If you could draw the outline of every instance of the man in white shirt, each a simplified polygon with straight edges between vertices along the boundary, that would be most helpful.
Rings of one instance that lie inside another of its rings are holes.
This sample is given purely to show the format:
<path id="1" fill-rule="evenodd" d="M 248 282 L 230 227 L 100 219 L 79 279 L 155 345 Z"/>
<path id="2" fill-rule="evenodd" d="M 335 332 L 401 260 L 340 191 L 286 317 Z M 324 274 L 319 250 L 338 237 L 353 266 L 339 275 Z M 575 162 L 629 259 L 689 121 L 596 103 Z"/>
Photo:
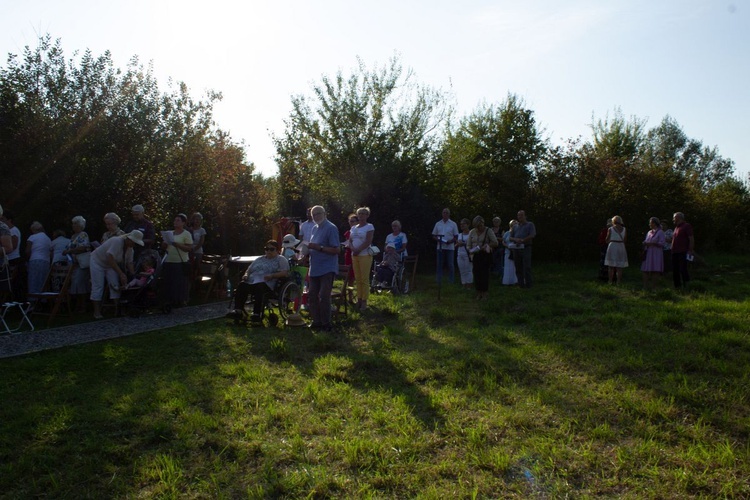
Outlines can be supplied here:
<path id="1" fill-rule="evenodd" d="M 308 208 L 306 211 L 307 220 L 300 225 L 300 235 L 299 239 L 304 243 L 309 243 L 311 239 L 312 232 L 316 224 L 313 220 L 311 213 L 311 208 Z"/>
<path id="2" fill-rule="evenodd" d="M 434 227 L 432 232 L 433 238 L 437 243 L 437 272 L 436 279 L 439 285 L 442 280 L 443 268 L 447 263 L 450 283 L 454 283 L 455 273 L 454 259 L 455 251 L 455 245 L 459 232 L 457 224 L 450 219 L 450 209 L 444 208 L 442 212 L 442 219 L 437 222 Z"/>

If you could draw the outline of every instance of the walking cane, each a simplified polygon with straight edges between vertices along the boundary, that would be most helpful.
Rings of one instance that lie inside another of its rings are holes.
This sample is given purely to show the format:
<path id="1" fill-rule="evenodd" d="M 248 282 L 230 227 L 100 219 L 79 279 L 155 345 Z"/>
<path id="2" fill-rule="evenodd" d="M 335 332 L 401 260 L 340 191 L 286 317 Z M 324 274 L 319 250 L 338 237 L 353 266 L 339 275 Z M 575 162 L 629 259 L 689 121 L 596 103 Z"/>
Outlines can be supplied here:
<path id="1" fill-rule="evenodd" d="M 437 300 L 440 301 L 441 299 L 441 295 L 442 277 L 443 279 L 442 273 L 442 269 L 443 268 L 439 269 L 440 273 L 440 278 L 438 281 L 438 291 Z M 437 236 L 440 247 L 437 252 L 442 252 L 442 238 L 445 236 L 441 234 L 434 234 L 431 236 Z M 440 258 L 441 264 L 444 264 Z"/>

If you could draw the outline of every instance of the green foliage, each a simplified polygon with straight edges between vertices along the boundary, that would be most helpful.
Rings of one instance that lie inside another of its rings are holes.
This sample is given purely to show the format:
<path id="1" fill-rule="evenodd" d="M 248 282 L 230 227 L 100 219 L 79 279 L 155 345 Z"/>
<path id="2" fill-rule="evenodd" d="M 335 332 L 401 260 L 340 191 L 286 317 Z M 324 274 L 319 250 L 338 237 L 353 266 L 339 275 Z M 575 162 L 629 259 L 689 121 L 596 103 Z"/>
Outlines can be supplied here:
<path id="1" fill-rule="evenodd" d="M 202 100 L 193 100 L 186 83 L 178 83 L 165 94 L 160 91 L 150 66 L 144 67 L 135 56 L 124 70 L 115 68 L 109 51 L 96 58 L 90 51 L 66 61 L 59 39 L 54 44 L 48 35 L 39 39 L 37 48 L 26 47 L 22 57 L 10 54 L 6 66 L 0 70 L 0 169 L 3 179 L 0 196 L 5 207 L 15 207 L 19 221 L 41 220 L 47 228 L 68 227 L 71 217 L 81 214 L 93 223 L 87 229 L 94 239 L 104 227 L 99 222 L 106 212 L 114 211 L 124 217 L 135 203 L 143 204 L 157 227 L 169 228 L 176 212 L 202 211 L 206 219 L 208 249 L 240 243 L 227 238 L 235 226 L 245 227 L 266 218 L 263 214 L 270 196 L 251 165 L 246 165 L 242 148 L 213 125 L 212 108 L 222 95 L 210 90 Z"/>
<path id="2" fill-rule="evenodd" d="M 430 255 L 429 233 L 443 206 L 450 206 L 454 218 L 500 215 L 506 222 L 523 207 L 538 229 L 535 257 L 569 260 L 595 255 L 595 239 L 606 218 L 620 214 L 630 228 L 628 250 L 635 255 L 652 216 L 669 220 L 674 211 L 683 211 L 695 228 L 697 249 L 745 250 L 749 243 L 749 186 L 733 177 L 734 162 L 688 135 L 669 115 L 649 130 L 644 119 L 624 116 L 620 109 L 592 123 L 592 140 L 578 139 L 555 147 L 542 137 L 534 111 L 512 92 L 501 103 L 481 105 L 472 113 L 451 122 L 446 93 L 423 86 L 395 57 L 384 67 L 369 70 L 362 61 L 350 75 L 323 76 L 308 95 L 294 95 L 283 133 L 274 137 L 279 177 L 264 180 L 245 159 L 243 148 L 213 122 L 213 106 L 222 96 L 213 90 L 194 100 L 186 84 L 169 82 L 167 91 L 161 91 L 150 68 L 134 57 L 124 69 L 116 68 L 108 51 L 97 57 L 89 51 L 66 58 L 60 43 L 46 36 L 19 55 L 9 55 L 0 78 L 0 204 L 16 213 L 16 224 L 23 227 L 38 219 L 49 229 L 68 227 L 71 217 L 81 214 L 90 221 L 87 231 L 95 239 L 103 231 L 102 216 L 111 210 L 125 216 L 133 204 L 142 203 L 158 229 L 171 227 L 174 213 L 200 211 L 205 217 L 207 252 L 257 253 L 278 213 L 301 216 L 312 203 L 325 205 L 334 224 L 345 226 L 345 216 L 357 206 L 371 206 L 376 244 L 383 241 L 393 219 L 400 219 L 410 240 L 410 252 Z"/>
<path id="3" fill-rule="evenodd" d="M 460 120 L 455 130 L 449 129 L 442 149 L 441 168 L 437 176 L 438 182 L 435 189 L 439 198 L 443 200 L 457 212 L 471 219 L 474 215 L 481 214 L 487 219 L 496 214 L 513 214 L 530 202 L 532 167 L 539 159 L 544 150 L 544 144 L 536 124 L 533 111 L 525 107 L 523 100 L 510 93 L 504 102 L 498 105 L 482 106 L 468 116 Z"/>
<path id="4" fill-rule="evenodd" d="M 607 115 L 603 121 L 599 120 L 592 124 L 593 138 L 593 145 L 596 156 L 614 160 L 620 160 L 630 164 L 637 159 L 644 141 L 644 129 L 646 121 L 633 116 L 629 121 L 624 118 L 620 109 L 616 107 L 613 119 Z"/>
<path id="5" fill-rule="evenodd" d="M 656 128 L 645 131 L 645 121 L 636 117 L 626 120 L 618 108 L 613 119 L 598 120 L 593 126 L 593 143 L 569 141 L 566 145 L 547 149 L 535 172 L 535 204 L 533 214 L 539 232 L 537 254 L 560 260 L 568 260 L 595 255 L 596 236 L 606 220 L 614 215 L 621 215 L 629 229 L 628 251 L 632 255 L 636 255 L 648 229 L 648 218 L 655 216 L 670 223 L 673 212 L 684 211 L 696 229 L 696 242 L 700 251 L 713 248 L 738 250 L 747 245 L 748 198 L 750 194 L 746 185 L 732 177 L 733 163 L 721 157 L 716 149 L 703 147 L 699 141 L 689 138 L 669 115 Z"/>
<path id="6" fill-rule="evenodd" d="M 302 214 L 306 206 L 319 203 L 327 207 L 332 222 L 340 224 L 355 207 L 366 205 L 374 209 L 370 220 L 378 227 L 388 227 L 393 219 L 400 218 L 405 221 L 404 229 L 413 237 L 415 231 L 423 231 L 431 216 L 425 217 L 425 185 L 436 139 L 434 133 L 446 112 L 443 93 L 415 84 L 413 73 L 404 71 L 396 57 L 385 67 L 369 71 L 361 61 L 357 70 L 347 77 L 340 72 L 333 77 L 324 76 L 321 82 L 313 86 L 312 96 L 299 95 L 292 98 L 292 111 L 285 123 L 285 133 L 274 137 L 278 160 L 281 210 L 286 213 Z M 385 238 L 385 232 L 375 238 Z"/>

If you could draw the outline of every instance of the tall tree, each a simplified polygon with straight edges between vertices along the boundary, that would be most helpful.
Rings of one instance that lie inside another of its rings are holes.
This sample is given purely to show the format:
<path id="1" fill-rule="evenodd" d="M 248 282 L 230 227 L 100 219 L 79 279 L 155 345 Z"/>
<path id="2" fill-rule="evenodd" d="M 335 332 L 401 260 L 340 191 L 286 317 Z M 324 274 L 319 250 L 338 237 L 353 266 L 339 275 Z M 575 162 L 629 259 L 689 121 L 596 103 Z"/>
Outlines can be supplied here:
<path id="1" fill-rule="evenodd" d="M 521 98 L 511 94 L 499 105 L 481 106 L 468 116 L 461 119 L 455 129 L 449 126 L 443 146 L 440 171 L 436 178 L 441 199 L 466 216 L 482 214 L 486 217 L 496 214 L 510 215 L 530 203 L 532 168 L 544 152 L 545 145 L 532 110 L 528 109 Z"/>
<path id="2" fill-rule="evenodd" d="M 436 138 L 436 132 L 448 109 L 442 92 L 415 84 L 413 73 L 403 69 L 397 58 L 393 58 L 387 66 L 369 71 L 360 60 L 357 70 L 347 77 L 340 72 L 333 77 L 324 76 L 321 82 L 313 86 L 312 96 L 299 95 L 292 97 L 292 110 L 282 134 L 274 137 L 278 163 L 282 210 L 291 215 L 301 215 L 312 202 L 326 205 L 334 222 L 341 222 L 345 213 L 360 205 L 369 205 L 374 209 L 372 220 L 378 227 L 385 227 L 395 217 L 404 218 L 405 230 L 411 231 L 424 214 L 424 185 Z"/>
<path id="3" fill-rule="evenodd" d="M 135 56 L 124 71 L 115 67 L 108 51 L 97 58 L 88 51 L 65 60 L 60 40 L 53 42 L 48 34 L 33 48 L 26 47 L 22 57 L 9 54 L 6 66 L 0 69 L 0 196 L 5 206 L 15 208 L 20 220 L 41 220 L 49 227 L 67 227 L 72 216 L 81 214 L 91 221 L 90 229 L 93 236 L 103 229 L 99 225 L 104 213 L 112 211 L 125 215 L 134 203 L 143 203 L 158 226 L 170 227 L 175 212 L 198 210 L 221 215 L 224 228 L 241 227 L 245 233 L 248 221 L 261 219 L 265 214 L 245 215 L 247 209 L 232 196 L 243 194 L 260 201 L 268 197 L 260 192 L 267 188 L 245 161 L 243 150 L 213 123 L 213 106 L 222 96 L 210 91 L 200 100 L 193 99 L 186 84 L 179 82 L 165 94 L 160 91 L 150 66 L 144 67 Z"/>

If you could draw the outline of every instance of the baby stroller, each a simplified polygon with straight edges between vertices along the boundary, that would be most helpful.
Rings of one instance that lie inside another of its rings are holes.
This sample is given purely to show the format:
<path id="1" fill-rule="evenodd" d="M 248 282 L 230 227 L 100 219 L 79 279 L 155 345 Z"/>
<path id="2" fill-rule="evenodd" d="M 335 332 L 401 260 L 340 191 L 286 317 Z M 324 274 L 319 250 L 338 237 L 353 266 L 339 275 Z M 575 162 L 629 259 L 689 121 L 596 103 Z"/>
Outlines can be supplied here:
<path id="1" fill-rule="evenodd" d="M 157 308 L 160 304 L 158 296 L 158 283 L 163 263 L 167 256 L 160 257 L 156 250 L 149 250 L 149 255 L 153 258 L 155 263 L 154 272 L 146 277 L 146 280 L 143 286 L 125 288 L 121 290 L 120 306 L 123 312 L 132 317 L 138 317 L 148 310 Z M 142 255 L 140 261 L 140 268 L 142 268 L 144 259 Z"/>

